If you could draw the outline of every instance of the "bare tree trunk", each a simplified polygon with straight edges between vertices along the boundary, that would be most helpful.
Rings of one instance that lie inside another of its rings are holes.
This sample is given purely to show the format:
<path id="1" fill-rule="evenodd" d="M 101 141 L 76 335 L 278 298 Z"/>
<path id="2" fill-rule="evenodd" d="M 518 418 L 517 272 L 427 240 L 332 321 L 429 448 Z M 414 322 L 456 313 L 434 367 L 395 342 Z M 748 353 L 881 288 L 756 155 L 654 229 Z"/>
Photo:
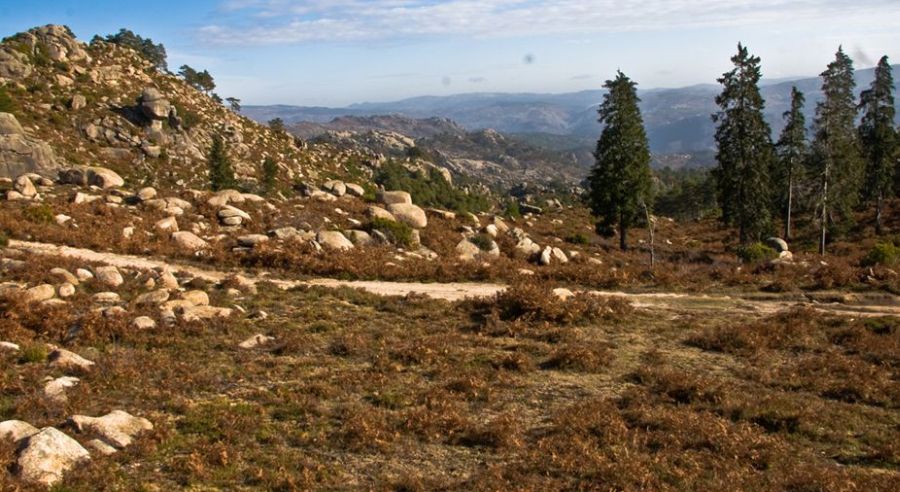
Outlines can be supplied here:
<path id="1" fill-rule="evenodd" d="M 648 226 L 649 231 L 650 261 L 650 269 L 653 270 L 655 266 L 655 237 L 654 224 L 651 218 L 648 207 L 644 201 L 641 204 L 644 210 Z"/>
<path id="2" fill-rule="evenodd" d="M 792 174 L 789 174 L 788 181 L 789 179 L 789 187 L 788 192 L 786 213 L 785 220 L 785 240 L 790 242 L 791 238 L 791 219 L 792 211 L 793 179 Z"/>
<path id="3" fill-rule="evenodd" d="M 627 229 L 625 225 L 624 226 L 624 221 L 620 219 L 619 223 L 620 241 L 620 249 L 623 251 L 627 251 L 628 248 L 627 243 Z"/>
<path id="4" fill-rule="evenodd" d="M 876 203 L 876 223 L 875 227 L 876 235 L 881 235 L 883 231 L 882 230 L 882 217 L 883 197 L 883 193 L 879 192 L 879 194 Z"/>
<path id="5" fill-rule="evenodd" d="M 825 255 L 826 241 L 826 233 L 828 216 L 827 213 L 827 196 L 828 182 L 826 177 L 823 186 L 822 206 L 821 225 L 821 229 L 819 249 L 820 255 Z M 826 175 L 827 177 L 827 170 Z"/>

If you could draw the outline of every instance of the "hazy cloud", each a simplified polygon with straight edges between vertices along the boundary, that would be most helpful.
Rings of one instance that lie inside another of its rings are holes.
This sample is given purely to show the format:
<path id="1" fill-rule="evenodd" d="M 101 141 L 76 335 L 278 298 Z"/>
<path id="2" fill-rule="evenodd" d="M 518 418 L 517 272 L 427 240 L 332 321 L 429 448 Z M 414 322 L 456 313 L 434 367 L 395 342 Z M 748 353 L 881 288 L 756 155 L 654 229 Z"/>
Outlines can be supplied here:
<path id="1" fill-rule="evenodd" d="M 251 45 L 403 39 L 414 37 L 462 36 L 489 37 L 601 33 L 696 27 L 719 27 L 834 18 L 864 20 L 881 27 L 890 27 L 900 13 L 900 2 L 892 0 L 752 0 L 539 0 L 227 0 L 220 4 L 221 22 L 199 28 L 199 35 L 208 43 Z"/>
<path id="2" fill-rule="evenodd" d="M 478 84 L 486 82 L 488 80 L 484 77 L 479 76 L 477 77 L 472 77 L 468 79 L 469 82 L 474 84 Z"/>
<path id="3" fill-rule="evenodd" d="M 593 78 L 593 74 L 579 74 L 572 77 L 571 76 L 571 80 L 588 80 Z"/>

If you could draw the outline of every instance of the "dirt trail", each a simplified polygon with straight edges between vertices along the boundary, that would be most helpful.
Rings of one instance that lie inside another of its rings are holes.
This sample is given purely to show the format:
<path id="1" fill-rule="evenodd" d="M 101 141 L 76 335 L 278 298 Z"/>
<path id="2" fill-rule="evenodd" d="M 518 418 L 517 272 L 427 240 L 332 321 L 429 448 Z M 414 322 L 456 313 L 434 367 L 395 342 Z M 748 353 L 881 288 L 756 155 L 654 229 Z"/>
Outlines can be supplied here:
<path id="1" fill-rule="evenodd" d="M 293 280 L 246 272 L 209 269 L 145 257 L 102 252 L 52 244 L 11 240 L 9 248 L 29 253 L 70 258 L 84 261 L 140 270 L 168 269 L 173 272 L 180 272 L 216 283 L 235 273 L 240 273 L 255 282 L 269 281 L 284 289 L 301 286 L 320 286 L 329 288 L 350 287 L 385 296 L 403 296 L 414 293 L 454 302 L 470 297 L 489 297 L 504 290 L 506 285 L 485 283 L 430 283 L 375 281 L 350 281 L 331 279 Z M 750 294 L 718 295 L 678 293 L 633 293 L 618 291 L 591 291 L 594 295 L 623 297 L 639 308 L 677 312 L 690 311 L 694 312 L 717 311 L 767 314 L 800 305 L 836 314 L 860 317 L 871 316 L 900 315 L 900 297 L 882 293 L 865 294 L 834 292 L 803 294 L 769 295 Z"/>

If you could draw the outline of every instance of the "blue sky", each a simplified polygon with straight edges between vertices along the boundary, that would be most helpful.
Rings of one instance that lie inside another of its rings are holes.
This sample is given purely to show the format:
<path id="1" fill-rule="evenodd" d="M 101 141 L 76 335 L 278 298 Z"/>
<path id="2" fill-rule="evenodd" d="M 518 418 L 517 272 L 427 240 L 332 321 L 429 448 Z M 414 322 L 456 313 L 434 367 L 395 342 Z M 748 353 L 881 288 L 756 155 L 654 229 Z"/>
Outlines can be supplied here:
<path id="1" fill-rule="evenodd" d="M 872 66 L 882 54 L 900 62 L 900 0 L 318 0 L 154 0 L 0 0 L 0 35 L 5 36 L 48 22 L 69 25 L 82 41 L 126 27 L 166 45 L 171 69 L 186 63 L 214 74 L 220 96 L 241 98 L 245 104 L 292 104 L 337 106 L 366 101 L 384 101 L 414 96 L 493 91 L 512 92 L 561 92 L 596 89 L 619 68 L 645 88 L 674 87 L 713 82 L 727 68 L 737 42 L 742 41 L 763 60 L 764 75 L 769 78 L 813 75 L 821 72 L 840 43 L 860 67 Z"/>

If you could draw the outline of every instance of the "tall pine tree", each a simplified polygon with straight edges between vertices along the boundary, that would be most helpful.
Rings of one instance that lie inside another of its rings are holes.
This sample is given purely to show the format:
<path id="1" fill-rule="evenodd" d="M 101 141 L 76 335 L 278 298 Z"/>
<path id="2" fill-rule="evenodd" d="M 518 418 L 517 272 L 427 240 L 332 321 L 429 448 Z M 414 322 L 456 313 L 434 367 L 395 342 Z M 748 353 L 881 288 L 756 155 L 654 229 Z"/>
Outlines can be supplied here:
<path id="1" fill-rule="evenodd" d="M 213 191 L 217 191 L 234 187 L 236 183 L 233 169 L 229 158 L 227 154 L 227 149 L 225 143 L 219 135 L 214 135 L 207 159 L 209 170 L 210 185 Z"/>
<path id="2" fill-rule="evenodd" d="M 857 109 L 854 99 L 855 80 L 852 60 L 839 48 L 833 61 L 822 74 L 824 99 L 817 104 L 809 171 L 817 201 L 817 215 L 820 225 L 819 253 L 825 253 L 829 228 L 842 229 L 853 222 L 852 211 L 858 200 L 863 171 L 863 161 L 860 154 L 855 123 Z"/>
<path id="3" fill-rule="evenodd" d="M 895 112 L 893 91 L 894 87 L 892 69 L 887 56 L 883 56 L 875 69 L 875 78 L 870 88 L 862 92 L 859 107 L 863 112 L 859 133 L 860 144 L 866 161 L 864 186 L 862 198 L 869 202 L 874 202 L 876 207 L 876 234 L 882 234 L 882 213 L 884 200 L 893 193 L 893 176 L 897 158 L 897 137 L 894 125 Z"/>
<path id="4" fill-rule="evenodd" d="M 604 86 L 608 91 L 599 109 L 599 121 L 604 125 L 595 154 L 596 162 L 589 176 L 591 209 L 600 220 L 597 230 L 611 232 L 616 225 L 619 231 L 620 248 L 627 250 L 627 230 L 642 220 L 651 197 L 652 174 L 649 166 L 651 157 L 647 138 L 638 104 L 640 100 L 636 92 L 636 84 L 621 72 L 617 72 L 616 80 L 607 80 Z"/>
<path id="5" fill-rule="evenodd" d="M 808 154 L 805 117 L 803 111 L 805 100 L 805 95 L 794 86 L 791 93 L 791 108 L 783 114 L 786 124 L 776 145 L 777 157 L 776 167 L 773 176 L 776 188 L 777 205 L 782 211 L 784 218 L 784 235 L 786 240 L 790 240 L 792 233 L 792 213 L 796 184 L 800 181 L 799 176 Z"/>
<path id="6" fill-rule="evenodd" d="M 761 76 L 759 57 L 751 56 L 747 48 L 739 44 L 737 54 L 731 58 L 735 69 L 725 73 L 718 81 L 724 86 L 716 101 L 721 110 L 712 116 L 717 125 L 715 137 L 718 149 L 716 156 L 718 167 L 714 170 L 725 223 L 739 227 L 739 237 L 742 244 L 759 239 L 771 226 L 771 186 L 769 173 L 775 159 L 770 128 L 763 115 L 765 104 L 758 87 Z"/>

